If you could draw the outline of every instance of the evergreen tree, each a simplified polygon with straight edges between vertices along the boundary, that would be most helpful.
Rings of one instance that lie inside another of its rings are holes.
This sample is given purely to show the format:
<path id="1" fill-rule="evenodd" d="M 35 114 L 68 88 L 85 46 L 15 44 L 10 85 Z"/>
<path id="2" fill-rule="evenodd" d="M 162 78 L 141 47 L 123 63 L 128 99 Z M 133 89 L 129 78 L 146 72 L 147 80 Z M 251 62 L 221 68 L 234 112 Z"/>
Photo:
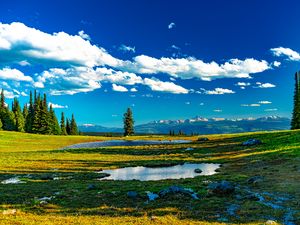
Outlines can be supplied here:
<path id="1" fill-rule="evenodd" d="M 69 136 L 71 133 L 71 131 L 70 122 L 68 118 L 66 120 L 66 131 Z"/>
<path id="2" fill-rule="evenodd" d="M 47 103 L 46 94 L 44 94 L 43 98 L 40 102 L 40 125 L 38 133 L 45 134 L 50 134 L 51 132 L 51 128 L 49 119 L 49 115 Z"/>
<path id="3" fill-rule="evenodd" d="M 129 107 L 126 112 L 127 113 L 124 113 L 123 121 L 124 125 L 124 136 L 129 136 L 134 134 L 134 123 L 132 110 Z"/>
<path id="4" fill-rule="evenodd" d="M 65 119 L 63 111 L 61 114 L 60 129 L 61 127 L 61 135 L 67 135 L 65 123 Z"/>
<path id="5" fill-rule="evenodd" d="M 61 130 L 56 116 L 51 104 L 50 103 L 49 116 L 49 122 L 51 129 L 51 134 L 58 135 L 61 133 Z"/>
<path id="6" fill-rule="evenodd" d="M 291 129 L 300 129 L 300 71 L 295 73 L 295 81 L 294 98 L 294 106 L 292 116 L 291 125 Z"/>
<path id="7" fill-rule="evenodd" d="M 72 114 L 72 116 L 70 124 L 70 134 L 73 135 L 77 135 L 78 133 L 78 129 L 75 119 L 74 114 Z"/>
<path id="8" fill-rule="evenodd" d="M 35 92 L 35 96 L 34 107 L 34 111 L 32 125 L 32 132 L 35 133 L 39 133 L 41 125 L 41 108 L 40 110 L 41 102 L 40 96 L 39 94 L 37 98 L 36 95 L 36 90 Z"/>
<path id="9" fill-rule="evenodd" d="M 34 105 L 33 100 L 32 93 L 30 90 L 30 97 L 28 110 L 28 114 L 25 118 L 26 122 L 25 123 L 25 131 L 31 133 L 32 131 L 32 127 L 34 115 Z"/>
<path id="10" fill-rule="evenodd" d="M 14 98 L 12 105 L 12 112 L 14 113 L 15 121 L 15 127 L 16 131 L 24 132 L 25 122 L 18 99 L 16 98 Z"/>
<path id="11" fill-rule="evenodd" d="M 6 107 L 4 94 L 4 90 L 2 88 L 1 92 L 0 103 L 0 107 L 3 109 Z"/>

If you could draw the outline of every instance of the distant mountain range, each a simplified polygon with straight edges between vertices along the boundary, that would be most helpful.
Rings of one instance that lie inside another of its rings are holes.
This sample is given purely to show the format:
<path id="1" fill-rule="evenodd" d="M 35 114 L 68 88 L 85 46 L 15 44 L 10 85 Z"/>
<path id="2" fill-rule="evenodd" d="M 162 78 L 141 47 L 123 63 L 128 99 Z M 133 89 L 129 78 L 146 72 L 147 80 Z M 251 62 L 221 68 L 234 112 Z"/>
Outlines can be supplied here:
<path id="1" fill-rule="evenodd" d="M 160 120 L 147 123 L 135 126 L 135 133 L 152 134 L 168 134 L 172 129 L 176 134 L 180 130 L 186 134 L 196 133 L 199 134 L 214 134 L 247 132 L 258 131 L 264 131 L 279 130 L 290 129 L 290 119 L 288 118 L 276 116 L 272 116 L 257 118 L 229 119 L 219 118 L 205 118 L 196 116 L 198 117 L 182 120 Z M 99 125 L 86 124 L 79 126 L 79 130 L 83 132 L 104 132 L 119 133 L 123 132 L 123 128 L 114 128 L 101 126 Z"/>

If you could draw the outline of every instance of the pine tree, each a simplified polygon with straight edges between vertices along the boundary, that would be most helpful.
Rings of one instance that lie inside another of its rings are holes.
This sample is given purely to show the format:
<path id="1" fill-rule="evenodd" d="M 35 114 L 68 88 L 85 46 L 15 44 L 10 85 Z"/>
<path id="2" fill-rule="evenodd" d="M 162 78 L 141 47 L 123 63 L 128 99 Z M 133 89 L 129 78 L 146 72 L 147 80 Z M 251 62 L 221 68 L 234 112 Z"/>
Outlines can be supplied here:
<path id="1" fill-rule="evenodd" d="M 51 134 L 58 135 L 61 133 L 61 130 L 56 116 L 51 104 L 50 103 L 49 116 L 49 122 L 51 129 Z"/>
<path id="2" fill-rule="evenodd" d="M 71 133 L 71 131 L 70 122 L 68 118 L 66 120 L 66 131 L 69 136 Z"/>
<path id="3" fill-rule="evenodd" d="M 36 96 L 36 90 L 35 92 L 34 111 L 32 125 L 32 132 L 35 133 L 39 133 L 41 125 L 41 121 L 40 117 L 41 115 L 41 111 L 40 107 L 41 103 L 39 102 L 41 102 L 40 95 Z"/>
<path id="4" fill-rule="evenodd" d="M 46 134 L 50 134 L 51 132 L 51 127 L 49 121 L 49 115 L 47 103 L 46 94 L 44 94 L 43 98 L 40 102 L 40 123 L 39 132 L 37 133 Z"/>
<path id="5" fill-rule="evenodd" d="M 33 100 L 32 93 L 30 90 L 30 97 L 28 110 L 28 114 L 25 118 L 26 122 L 25 123 L 25 131 L 31 133 L 32 131 L 32 127 L 34 115 L 34 105 Z"/>
<path id="6" fill-rule="evenodd" d="M 294 99 L 294 106 L 292 116 L 291 125 L 291 129 L 300 129 L 300 71 L 295 73 L 295 82 Z"/>
<path id="7" fill-rule="evenodd" d="M 2 123 L 2 127 L 4 130 L 8 130 L 11 131 L 15 130 L 15 118 L 14 113 L 10 111 L 5 102 L 4 90 L 2 88 L 0 98 L 0 118 Z"/>
<path id="8" fill-rule="evenodd" d="M 2 109 L 6 108 L 5 99 L 4 95 L 4 91 L 2 88 L 1 93 L 0 102 L 1 100 L 0 105 L 0 106 Z"/>
<path id="9" fill-rule="evenodd" d="M 61 127 L 61 135 L 67 135 L 65 123 L 65 119 L 63 111 L 61 114 L 60 129 Z"/>
<path id="10" fill-rule="evenodd" d="M 126 112 L 127 113 L 124 113 L 123 121 L 124 125 L 124 136 L 129 136 L 134 134 L 134 123 L 132 110 L 129 107 Z"/>
<path id="11" fill-rule="evenodd" d="M 12 107 L 12 112 L 14 113 L 15 121 L 15 127 L 16 131 L 24 132 L 25 122 L 18 99 L 16 98 L 14 98 Z"/>
<path id="12" fill-rule="evenodd" d="M 75 119 L 74 114 L 72 114 L 72 116 L 70 124 L 70 134 L 73 135 L 77 135 L 78 133 L 78 129 Z"/>

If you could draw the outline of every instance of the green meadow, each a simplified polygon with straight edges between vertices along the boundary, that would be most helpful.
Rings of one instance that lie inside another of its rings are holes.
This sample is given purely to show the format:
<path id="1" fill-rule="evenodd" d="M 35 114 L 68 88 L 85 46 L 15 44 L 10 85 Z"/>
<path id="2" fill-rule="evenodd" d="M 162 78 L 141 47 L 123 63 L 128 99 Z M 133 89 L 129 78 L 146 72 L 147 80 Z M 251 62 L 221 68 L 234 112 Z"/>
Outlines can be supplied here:
<path id="1" fill-rule="evenodd" d="M 78 136 L 52 136 L 0 131 L 0 181 L 18 177 L 22 183 L 16 184 L 8 184 L 0 183 L 0 224 L 227 224 L 283 224 L 289 222 L 300 225 L 300 131 L 265 132 L 206 136 L 209 140 L 202 142 L 196 140 L 202 136 L 186 137 L 152 136 L 143 137 L 135 136 L 127 138 L 132 140 L 143 139 L 163 140 L 168 139 L 188 139 L 194 141 L 186 144 L 141 146 L 131 147 L 112 147 L 93 149 L 76 149 L 62 150 L 63 147 L 78 143 L 105 140 L 117 138 Z M 223 164 L 217 174 L 209 176 L 198 176 L 194 178 L 154 181 L 140 181 L 136 180 L 126 181 L 97 180 L 104 175 L 96 172 L 102 170 L 133 166 L 144 166 L 153 167 L 179 164 L 184 162 L 199 163 L 203 162 Z M 152 201 L 147 201 L 146 191 L 156 192 L 174 185 L 193 189 L 200 198 L 195 199 L 181 193 L 167 195 Z M 223 180 L 229 181 L 236 186 L 234 194 L 219 195 L 211 194 L 208 190 L 208 185 L 212 182 L 219 182 Z M 241 142 L 254 138 L 261 140 L 263 144 L 251 146 L 242 146 Z M 134 199 L 128 197 L 128 191 L 134 191 L 138 192 L 138 197 Z M 264 202 L 249 196 L 250 192 L 264 197 Z M 249 179 L 258 176 L 262 178 L 256 182 L 249 182 Z M 186 151 L 186 148 L 195 148 L 191 151 Z M 232 214 L 231 206 L 236 206 Z M 273 203 L 281 207 L 273 207 Z"/>

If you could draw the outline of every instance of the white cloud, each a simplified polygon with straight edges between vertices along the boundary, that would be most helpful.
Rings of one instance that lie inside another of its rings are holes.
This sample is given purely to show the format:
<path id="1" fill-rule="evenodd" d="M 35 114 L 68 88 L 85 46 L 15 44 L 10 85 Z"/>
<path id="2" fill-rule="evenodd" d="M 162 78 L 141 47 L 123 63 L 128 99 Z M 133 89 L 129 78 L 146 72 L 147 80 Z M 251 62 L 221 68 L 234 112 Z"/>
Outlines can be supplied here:
<path id="1" fill-rule="evenodd" d="M 177 46 L 173 44 L 171 47 L 172 48 L 176 50 L 180 50 L 180 47 Z"/>
<path id="2" fill-rule="evenodd" d="M 198 104 L 201 106 L 202 106 L 205 104 L 203 103 Z"/>
<path id="3" fill-rule="evenodd" d="M 275 56 L 284 56 L 288 57 L 289 60 L 295 61 L 299 61 L 300 59 L 300 54 L 297 52 L 289 48 L 279 47 L 277 48 L 272 48 L 271 51 Z"/>
<path id="4" fill-rule="evenodd" d="M 65 109 L 63 108 L 67 109 L 69 107 L 66 105 L 61 105 L 50 102 L 49 101 L 48 106 L 49 108 L 51 104 L 52 106 L 52 108 L 55 109 Z"/>
<path id="5" fill-rule="evenodd" d="M 17 63 L 22 66 L 28 66 L 31 64 L 29 63 L 25 60 L 23 60 Z"/>
<path id="6" fill-rule="evenodd" d="M 234 85 L 242 87 L 249 86 L 252 84 L 248 82 L 247 83 L 245 82 L 239 82 Z"/>
<path id="7" fill-rule="evenodd" d="M 130 92 L 136 92 L 139 91 L 135 88 L 132 88 L 131 87 Z"/>
<path id="8" fill-rule="evenodd" d="M 31 82 L 34 80 L 29 76 L 25 76 L 24 73 L 16 69 L 6 68 L 2 68 L 4 69 L 0 69 L 0 79 L 4 80 L 17 81 L 22 81 Z"/>
<path id="9" fill-rule="evenodd" d="M 273 109 L 266 109 L 263 111 L 269 112 L 273 111 L 277 111 L 279 109 L 275 108 L 271 108 Z"/>
<path id="10" fill-rule="evenodd" d="M 255 88 L 273 88 L 277 86 L 275 85 L 270 83 L 266 83 L 256 82 L 257 85 L 259 85 Z"/>
<path id="11" fill-rule="evenodd" d="M 172 22 L 168 25 L 168 29 L 172 29 L 177 25 L 173 22 Z"/>
<path id="12" fill-rule="evenodd" d="M 53 63 L 66 65 L 85 66 L 92 67 L 102 65 L 117 66 L 119 60 L 107 53 L 105 49 L 97 47 L 96 45 L 92 45 L 89 40 L 86 40 L 80 36 L 84 35 L 81 31 L 81 35 L 71 35 L 64 32 L 60 32 L 51 34 L 46 33 L 34 28 L 28 27 L 22 23 L 16 22 L 9 24 L 0 23 L 0 52 L 5 60 L 20 62 L 20 61 L 25 60 L 29 63 L 39 63 L 45 65 L 48 63 Z"/>
<path id="13" fill-rule="evenodd" d="M 273 64 L 274 67 L 279 67 L 281 64 L 282 63 L 278 61 L 274 61 Z"/>
<path id="14" fill-rule="evenodd" d="M 222 112 L 222 110 L 220 109 L 215 109 L 212 111 L 217 112 Z"/>
<path id="15" fill-rule="evenodd" d="M 190 105 L 192 103 L 188 101 L 189 102 L 185 102 L 186 105 Z"/>
<path id="16" fill-rule="evenodd" d="M 121 51 L 126 52 L 131 52 L 135 53 L 135 47 L 133 46 L 134 47 L 130 46 L 127 46 L 123 44 L 119 47 L 120 52 Z"/>
<path id="17" fill-rule="evenodd" d="M 262 105 L 258 104 L 254 103 L 255 104 L 241 104 L 242 107 L 259 107 Z"/>
<path id="18" fill-rule="evenodd" d="M 91 40 L 90 36 L 87 34 L 82 30 L 78 32 L 78 35 L 82 38 L 86 40 Z"/>
<path id="19" fill-rule="evenodd" d="M 189 91 L 186 89 L 180 86 L 175 84 L 172 82 L 164 82 L 159 80 L 155 78 L 150 78 L 152 79 L 146 78 L 144 80 L 144 84 L 150 87 L 151 90 L 156 91 L 167 92 L 175 94 L 187 94 Z"/>
<path id="20" fill-rule="evenodd" d="M 125 87 L 120 85 L 112 84 L 112 90 L 119 92 L 128 92 L 128 89 Z"/>
<path id="21" fill-rule="evenodd" d="M 271 104 L 273 102 L 267 101 L 260 101 L 257 103 L 262 104 Z"/>
<path id="22" fill-rule="evenodd" d="M 12 99 L 16 97 L 18 98 L 19 96 L 19 94 L 15 93 L 16 92 L 4 90 L 4 94 L 5 98 Z"/>
<path id="23" fill-rule="evenodd" d="M 181 79 L 185 79 L 198 78 L 207 81 L 220 78 L 251 78 L 250 74 L 258 73 L 270 69 L 269 64 L 264 60 L 260 61 L 250 58 L 243 60 L 236 59 L 232 59 L 225 63 L 220 65 L 213 61 L 209 63 L 206 63 L 201 60 L 196 59 L 191 57 L 189 58 L 169 58 L 163 57 L 159 59 L 144 55 L 140 55 L 133 58 L 133 62 L 127 61 L 119 65 L 119 69 L 127 71 L 131 71 L 137 73 L 144 74 L 148 74 L 165 73 L 171 76 L 176 77 L 180 77 Z"/>
<path id="24" fill-rule="evenodd" d="M 208 95 L 217 95 L 230 94 L 234 94 L 235 92 L 233 90 L 221 88 L 216 88 L 213 90 L 205 90 L 204 93 Z"/>

